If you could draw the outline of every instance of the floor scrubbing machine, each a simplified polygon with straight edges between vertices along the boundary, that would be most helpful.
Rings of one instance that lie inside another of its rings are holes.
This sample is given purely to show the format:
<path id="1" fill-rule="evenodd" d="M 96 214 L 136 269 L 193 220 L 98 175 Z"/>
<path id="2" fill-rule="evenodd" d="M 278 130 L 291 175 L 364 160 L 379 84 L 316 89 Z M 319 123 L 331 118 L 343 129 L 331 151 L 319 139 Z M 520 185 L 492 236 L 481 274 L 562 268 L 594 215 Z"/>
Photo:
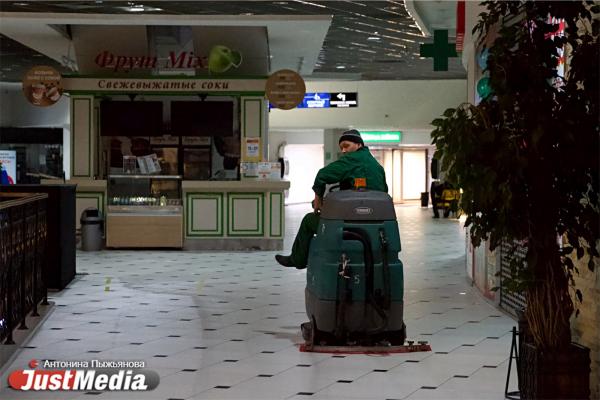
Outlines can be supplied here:
<path id="1" fill-rule="evenodd" d="M 351 346 L 372 348 L 379 347 L 403 346 L 406 336 L 406 329 L 403 320 L 403 266 L 397 255 L 401 249 L 399 233 L 393 202 L 390 196 L 385 192 L 348 190 L 332 192 L 325 197 L 321 212 L 318 232 L 311 242 L 307 270 L 307 284 L 305 292 L 306 310 L 310 321 L 301 325 L 306 349 L 310 351 L 317 346 Z"/>

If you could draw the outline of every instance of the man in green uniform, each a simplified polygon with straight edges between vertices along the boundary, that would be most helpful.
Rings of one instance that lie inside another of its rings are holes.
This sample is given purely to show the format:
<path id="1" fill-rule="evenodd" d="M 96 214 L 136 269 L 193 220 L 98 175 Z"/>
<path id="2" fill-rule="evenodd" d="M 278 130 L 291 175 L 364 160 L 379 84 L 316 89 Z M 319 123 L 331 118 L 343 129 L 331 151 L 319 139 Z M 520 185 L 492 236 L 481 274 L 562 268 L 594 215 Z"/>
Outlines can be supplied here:
<path id="1" fill-rule="evenodd" d="M 315 212 L 307 214 L 303 219 L 293 245 L 291 255 L 287 256 L 279 255 L 274 256 L 278 263 L 287 267 L 306 268 L 310 243 L 311 238 L 316 234 L 319 223 L 319 211 L 321 207 L 326 184 L 340 183 L 340 190 L 346 190 L 354 188 L 356 178 L 364 178 L 366 182 L 366 189 L 371 190 L 387 192 L 388 188 L 386 182 L 384 169 L 372 155 L 364 143 L 358 131 L 353 129 L 343 133 L 339 140 L 339 147 L 343 154 L 341 158 L 318 171 L 312 188 L 315 194 L 313 205 Z"/>

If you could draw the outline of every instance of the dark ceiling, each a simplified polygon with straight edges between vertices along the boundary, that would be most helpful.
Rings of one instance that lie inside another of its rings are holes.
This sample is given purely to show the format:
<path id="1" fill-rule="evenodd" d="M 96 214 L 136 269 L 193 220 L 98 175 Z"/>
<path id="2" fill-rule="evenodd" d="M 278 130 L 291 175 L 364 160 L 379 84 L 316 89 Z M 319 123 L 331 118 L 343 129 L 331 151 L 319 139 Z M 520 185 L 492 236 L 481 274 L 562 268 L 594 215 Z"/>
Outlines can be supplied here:
<path id="1" fill-rule="evenodd" d="M 424 38 L 405 8 L 403 1 L 310 1 L 289 0 L 285 1 L 144 1 L 140 2 L 114 1 L 0 1 L 0 11 L 10 12 L 63 13 L 186 15 L 331 15 L 333 18 L 312 75 L 304 78 L 380 80 L 423 79 L 466 79 L 466 72 L 458 58 L 449 59 L 449 71 L 433 72 L 432 59 L 420 59 L 419 54 L 419 44 L 432 42 L 432 38 Z M 54 66 L 63 71 L 68 71 L 56 62 L 0 34 L 0 81 L 18 81 L 30 66 L 44 64 Z"/>

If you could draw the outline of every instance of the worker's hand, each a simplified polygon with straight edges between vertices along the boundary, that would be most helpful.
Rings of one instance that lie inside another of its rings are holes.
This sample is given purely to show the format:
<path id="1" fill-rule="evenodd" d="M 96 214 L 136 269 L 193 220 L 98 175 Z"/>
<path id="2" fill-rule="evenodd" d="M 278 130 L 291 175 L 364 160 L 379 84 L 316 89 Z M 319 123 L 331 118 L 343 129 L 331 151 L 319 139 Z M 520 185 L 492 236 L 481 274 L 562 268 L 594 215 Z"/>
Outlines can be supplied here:
<path id="1" fill-rule="evenodd" d="M 322 201 L 321 197 L 315 194 L 315 197 L 312 203 L 313 208 L 315 212 L 321 211 L 320 210 L 322 206 Z"/>

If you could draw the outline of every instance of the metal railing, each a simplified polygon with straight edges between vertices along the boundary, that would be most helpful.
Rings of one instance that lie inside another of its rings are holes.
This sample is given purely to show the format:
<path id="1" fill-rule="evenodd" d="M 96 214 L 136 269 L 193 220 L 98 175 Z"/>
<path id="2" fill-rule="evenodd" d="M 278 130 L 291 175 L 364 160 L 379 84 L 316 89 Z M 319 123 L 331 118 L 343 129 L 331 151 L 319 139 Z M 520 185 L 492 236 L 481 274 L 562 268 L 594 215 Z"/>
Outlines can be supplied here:
<path id="1" fill-rule="evenodd" d="M 37 308 L 39 303 L 47 305 L 47 290 L 43 277 L 45 258 L 47 230 L 46 213 L 46 200 L 48 195 L 44 193 L 12 193 L 0 192 L 0 343 L 9 344 L 14 344 L 13 335 L 14 328 L 27 329 L 26 322 L 26 315 L 39 316 Z"/>

